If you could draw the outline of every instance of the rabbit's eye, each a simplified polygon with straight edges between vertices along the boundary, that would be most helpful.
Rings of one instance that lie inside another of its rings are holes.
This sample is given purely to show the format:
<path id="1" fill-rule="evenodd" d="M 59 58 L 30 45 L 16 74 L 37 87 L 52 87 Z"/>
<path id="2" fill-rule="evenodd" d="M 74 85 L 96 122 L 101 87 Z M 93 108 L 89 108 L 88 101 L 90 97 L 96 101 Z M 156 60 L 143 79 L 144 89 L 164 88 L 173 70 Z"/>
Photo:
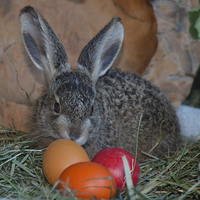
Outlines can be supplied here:
<path id="1" fill-rule="evenodd" d="M 54 104 L 54 110 L 56 113 L 60 113 L 60 104 L 56 102 Z"/>
<path id="2" fill-rule="evenodd" d="M 92 106 L 90 115 L 92 115 L 94 110 L 93 106 Z"/>

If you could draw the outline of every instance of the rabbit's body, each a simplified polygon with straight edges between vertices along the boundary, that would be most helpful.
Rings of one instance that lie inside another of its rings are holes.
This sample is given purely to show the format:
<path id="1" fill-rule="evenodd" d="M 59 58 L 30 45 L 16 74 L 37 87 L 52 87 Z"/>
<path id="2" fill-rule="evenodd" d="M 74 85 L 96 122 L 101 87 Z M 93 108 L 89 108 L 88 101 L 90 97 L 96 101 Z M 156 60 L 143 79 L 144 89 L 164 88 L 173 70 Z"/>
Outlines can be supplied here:
<path id="1" fill-rule="evenodd" d="M 110 69 L 118 54 L 122 44 L 123 38 L 123 27 L 119 18 L 115 18 L 100 31 L 86 46 L 83 50 L 78 60 L 77 70 L 73 72 L 67 61 L 67 56 L 64 51 L 63 47 L 50 27 L 43 17 L 34 9 L 30 7 L 25 7 L 21 13 L 22 33 L 26 50 L 34 64 L 45 73 L 48 83 L 43 95 L 38 100 L 34 109 L 32 131 L 39 144 L 44 143 L 48 144 L 49 142 L 58 138 L 66 138 L 71 139 L 84 146 L 91 157 L 100 150 L 109 147 L 120 147 L 134 153 L 138 152 L 139 159 L 143 159 L 142 151 L 158 156 L 175 151 L 180 144 L 179 125 L 175 111 L 165 96 L 160 91 L 160 90 L 147 81 L 135 74 L 120 71 L 119 69 Z"/>
<path id="2" fill-rule="evenodd" d="M 140 151 L 154 153 L 158 156 L 161 156 L 167 153 L 174 152 L 180 144 L 179 129 L 178 121 L 174 109 L 160 90 L 147 81 L 134 74 L 115 69 L 111 69 L 107 74 L 107 75 L 99 79 L 96 86 L 96 97 L 94 103 L 93 110 L 90 117 L 91 121 L 91 125 L 87 142 L 84 146 L 91 158 L 100 150 L 109 147 L 120 147 L 134 153 L 137 151 L 136 148 L 138 146 L 138 151 L 140 160 L 143 156 Z M 35 106 L 33 121 L 33 133 L 38 137 L 38 141 L 40 141 L 46 145 L 56 138 L 60 138 L 58 131 L 59 127 L 54 123 L 54 119 L 48 118 L 49 119 L 44 118 L 44 113 L 49 111 L 45 109 L 52 104 L 45 105 L 45 102 L 51 102 L 51 97 L 48 99 L 47 95 L 43 95 L 38 101 L 38 105 Z M 62 83 L 58 86 L 63 87 Z"/>
<path id="3" fill-rule="evenodd" d="M 88 152 L 93 155 L 102 149 L 109 147 L 120 147 L 134 153 L 136 152 L 136 147 L 138 147 L 139 158 L 142 158 L 141 151 L 155 153 L 155 155 L 160 156 L 170 152 L 174 152 L 180 144 L 179 129 L 178 121 L 175 112 L 173 108 L 165 96 L 160 91 L 160 90 L 147 81 L 134 74 L 114 69 L 109 71 L 107 75 L 99 79 L 96 86 L 97 92 L 94 106 L 93 128 L 92 128 L 88 142 L 85 146 Z"/>

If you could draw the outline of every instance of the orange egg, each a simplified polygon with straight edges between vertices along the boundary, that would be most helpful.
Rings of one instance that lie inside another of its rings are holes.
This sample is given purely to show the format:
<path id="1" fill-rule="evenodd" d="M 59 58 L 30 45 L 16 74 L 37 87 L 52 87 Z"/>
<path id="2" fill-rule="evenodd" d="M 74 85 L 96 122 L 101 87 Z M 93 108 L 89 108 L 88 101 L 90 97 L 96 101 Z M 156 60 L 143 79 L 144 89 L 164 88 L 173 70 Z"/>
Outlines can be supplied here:
<path id="1" fill-rule="evenodd" d="M 64 193 L 67 188 L 71 189 L 74 193 L 76 197 L 86 199 L 94 198 L 101 199 L 109 199 L 115 196 L 116 192 L 116 185 L 114 179 L 108 169 L 104 167 L 104 166 L 94 162 L 80 162 L 82 163 L 77 163 L 72 165 L 64 170 L 61 175 L 59 179 L 60 180 L 60 184 L 58 186 L 60 190 Z"/>
<path id="2" fill-rule="evenodd" d="M 60 175 L 63 171 L 65 169 L 69 166 L 75 163 L 86 161 L 90 161 L 88 155 L 82 147 L 78 144 L 70 140 L 66 139 L 58 139 L 51 143 L 48 147 L 44 154 L 43 161 L 43 171 L 49 183 L 54 184 L 58 179 Z"/>

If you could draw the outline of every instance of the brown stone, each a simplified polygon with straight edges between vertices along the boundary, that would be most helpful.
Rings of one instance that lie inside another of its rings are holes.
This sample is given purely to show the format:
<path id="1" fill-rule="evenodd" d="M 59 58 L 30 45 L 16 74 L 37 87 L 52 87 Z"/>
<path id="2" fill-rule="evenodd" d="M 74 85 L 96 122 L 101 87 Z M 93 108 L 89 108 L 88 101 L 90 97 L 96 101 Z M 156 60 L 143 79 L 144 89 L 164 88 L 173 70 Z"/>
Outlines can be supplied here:
<path id="1" fill-rule="evenodd" d="M 158 28 L 158 41 L 159 39 L 158 47 L 156 53 L 151 62 L 149 66 L 144 73 L 144 77 L 152 82 L 156 85 L 168 96 L 171 101 L 175 106 L 179 106 L 187 96 L 189 94 L 194 77 L 197 70 L 199 66 L 200 60 L 200 54 L 199 56 L 200 48 L 198 42 L 192 39 L 189 33 L 189 27 L 188 12 L 193 6 L 197 6 L 199 4 L 197 0 L 180 1 L 172 0 L 162 1 L 164 0 L 154 0 L 154 6 L 155 14 L 157 18 Z"/>
<path id="2" fill-rule="evenodd" d="M 142 73 L 150 61 L 156 49 L 157 43 L 156 35 L 157 31 L 156 22 L 152 8 L 148 0 L 139 0 L 135 1 L 125 0 L 121 1 L 95 0 L 58 0 L 60 1 L 50 0 L 0 0 L 0 15 L 1 19 L 0 28 L 0 92 L 0 124 L 8 128 L 12 128 L 22 130 L 26 130 L 26 122 L 31 111 L 32 105 L 37 97 L 40 95 L 43 88 L 43 79 L 38 71 L 31 68 L 31 63 L 24 51 L 20 34 L 20 26 L 18 17 L 20 11 L 24 6 L 29 5 L 37 8 L 47 20 L 61 40 L 64 45 L 68 55 L 70 63 L 74 66 L 82 48 L 113 16 L 120 16 L 125 26 L 125 40 L 123 49 L 117 63 L 117 66 L 127 71 L 132 71 Z"/>

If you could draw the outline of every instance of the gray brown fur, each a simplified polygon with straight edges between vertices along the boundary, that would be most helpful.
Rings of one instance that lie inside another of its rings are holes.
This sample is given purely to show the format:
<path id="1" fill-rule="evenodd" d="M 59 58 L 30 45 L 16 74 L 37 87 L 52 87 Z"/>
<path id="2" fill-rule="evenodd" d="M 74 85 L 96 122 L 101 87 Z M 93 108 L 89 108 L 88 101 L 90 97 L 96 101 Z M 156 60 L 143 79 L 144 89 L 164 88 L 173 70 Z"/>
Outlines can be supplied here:
<path id="1" fill-rule="evenodd" d="M 137 149 L 139 160 L 144 158 L 143 152 L 148 152 L 156 156 L 162 156 L 172 152 L 176 151 L 180 144 L 179 125 L 175 111 L 163 93 L 156 87 L 136 74 L 121 71 L 118 69 L 110 69 L 118 54 L 122 44 L 123 38 L 123 26 L 119 18 L 113 18 L 86 46 L 83 50 L 78 60 L 77 71 L 72 71 L 67 61 L 67 57 L 63 50 L 62 46 L 50 27 L 36 9 L 27 7 L 22 10 L 21 15 L 22 33 L 26 49 L 32 61 L 38 68 L 43 69 L 44 73 L 48 79 L 48 83 L 43 95 L 38 100 L 34 109 L 32 124 L 32 132 L 38 144 L 45 143 L 45 145 L 58 138 L 67 138 L 72 139 L 84 146 L 91 157 L 100 150 L 109 147 L 120 147 L 129 151 L 135 154 Z M 30 28 L 27 22 L 33 22 L 36 17 L 37 24 Z M 44 48 L 42 50 L 35 45 L 41 42 L 40 46 Z M 34 33 L 31 32 L 32 28 Z"/>
<path id="2" fill-rule="evenodd" d="M 99 111 L 93 119 L 99 119 L 100 128 L 95 132 L 99 132 L 101 134 L 92 133 L 91 138 L 90 147 L 85 148 L 92 149 L 95 145 L 99 150 L 111 146 L 117 146 L 125 149 L 131 152 L 136 152 L 136 143 L 138 139 L 138 149 L 139 157 L 142 157 L 141 152 L 149 152 L 160 140 L 160 144 L 151 153 L 157 156 L 162 156 L 175 151 L 180 144 L 179 127 L 177 117 L 173 108 L 163 93 L 149 82 L 134 74 L 128 73 L 113 69 L 105 76 L 100 79 L 97 83 L 97 97 L 95 102 L 95 106 Z"/>

